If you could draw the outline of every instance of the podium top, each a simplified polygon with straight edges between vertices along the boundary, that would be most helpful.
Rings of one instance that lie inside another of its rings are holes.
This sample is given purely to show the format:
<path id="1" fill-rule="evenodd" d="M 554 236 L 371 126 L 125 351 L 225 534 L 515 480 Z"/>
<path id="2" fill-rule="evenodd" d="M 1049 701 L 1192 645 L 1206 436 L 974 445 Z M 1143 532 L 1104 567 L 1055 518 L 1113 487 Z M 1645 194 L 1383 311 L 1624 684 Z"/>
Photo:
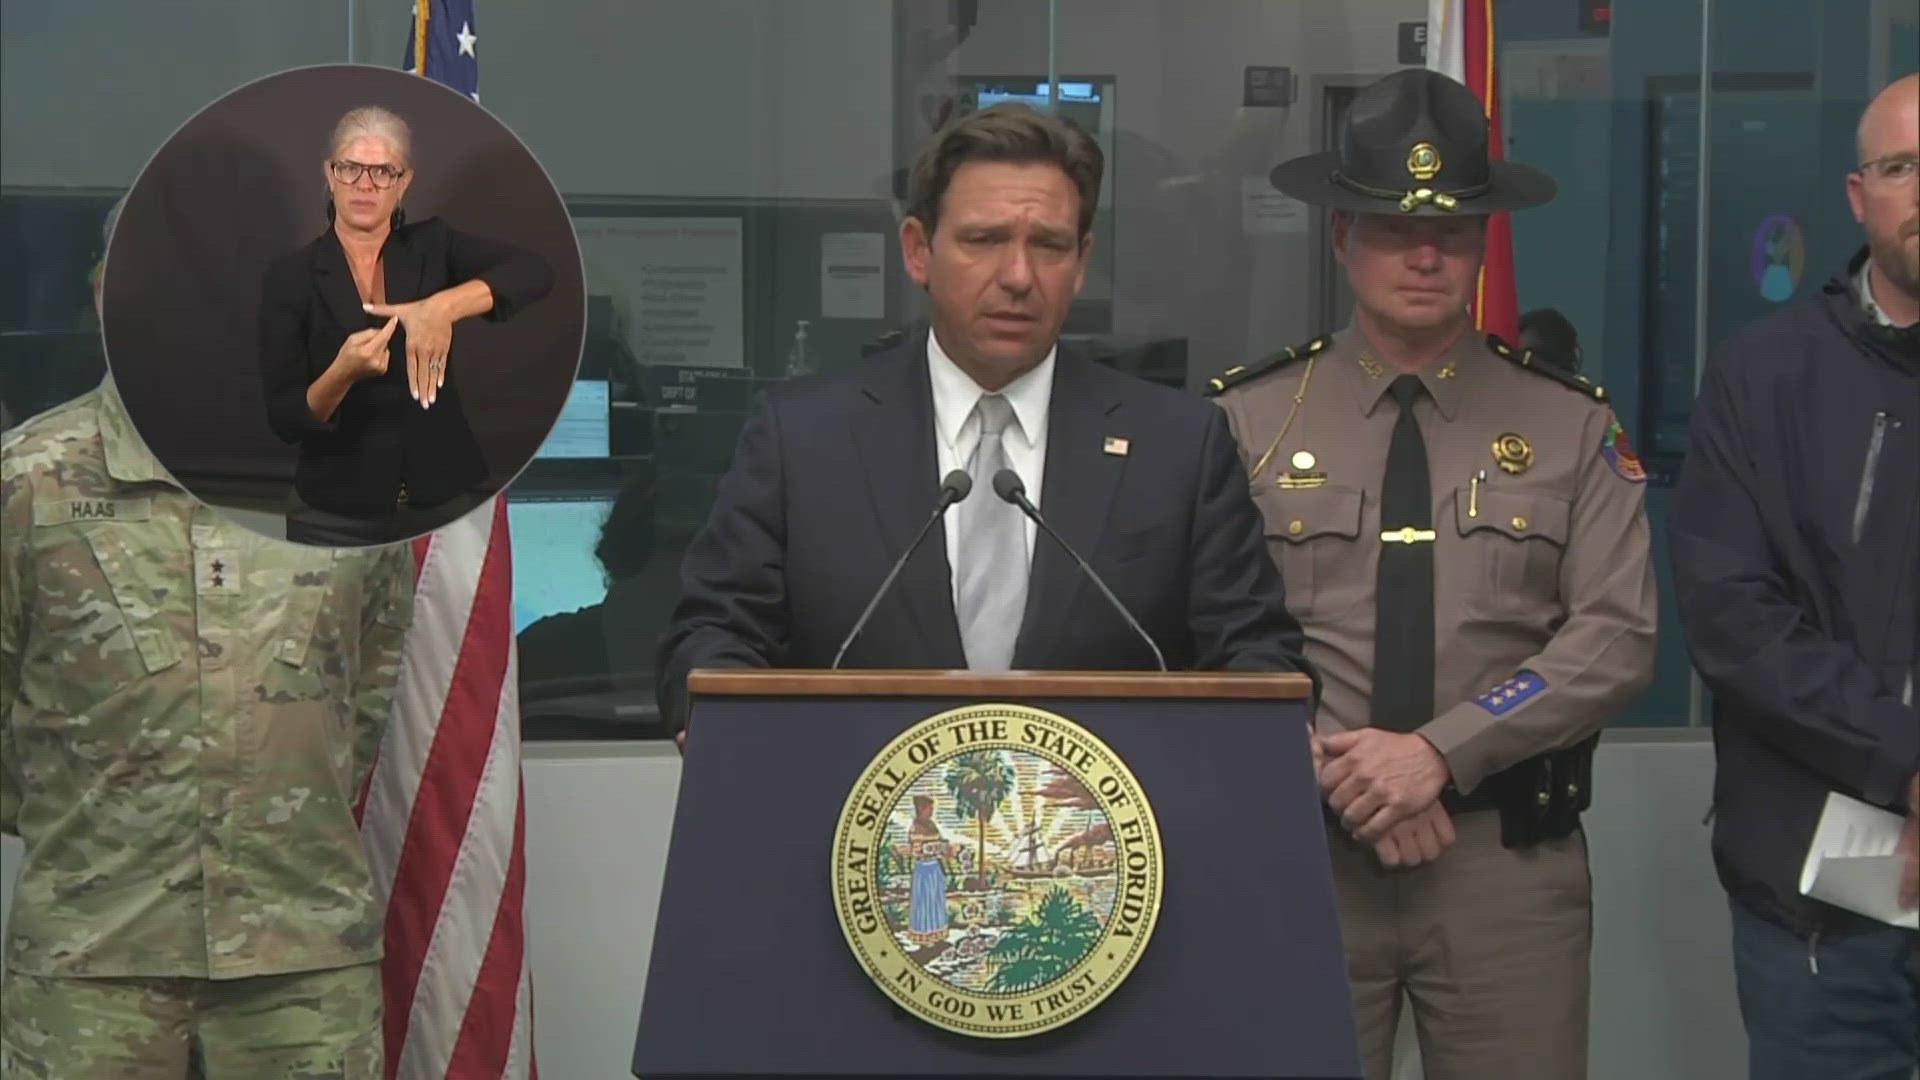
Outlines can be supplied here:
<path id="1" fill-rule="evenodd" d="M 694 696 L 994 697 L 1232 699 L 1305 700 L 1311 696 L 1311 682 L 1305 674 L 1286 672 L 1021 671 L 1002 673 L 902 669 L 876 670 L 703 669 L 690 672 L 687 689 Z"/>

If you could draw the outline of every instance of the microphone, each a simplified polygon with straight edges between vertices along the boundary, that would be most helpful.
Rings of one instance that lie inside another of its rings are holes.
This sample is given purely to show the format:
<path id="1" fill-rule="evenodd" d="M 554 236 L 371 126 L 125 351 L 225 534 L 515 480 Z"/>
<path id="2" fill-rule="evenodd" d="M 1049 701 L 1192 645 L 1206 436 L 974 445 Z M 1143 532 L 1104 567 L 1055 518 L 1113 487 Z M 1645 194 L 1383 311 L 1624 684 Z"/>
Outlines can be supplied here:
<path id="1" fill-rule="evenodd" d="M 1009 468 L 1003 468 L 996 473 L 992 483 L 996 495 L 1003 500 L 1016 506 L 1042 530 L 1057 543 L 1094 584 L 1106 599 L 1151 650 L 1161 671 L 1165 673 L 1168 669 L 1161 650 L 1132 614 L 1083 557 L 1068 544 L 1046 521 L 1025 494 L 1024 484 L 1016 472 Z"/>
<path id="2" fill-rule="evenodd" d="M 830 666 L 830 670 L 837 670 L 847 650 L 869 621 L 881 599 L 887 594 L 909 559 L 951 507 L 969 496 L 973 485 L 972 477 L 963 469 L 956 469 L 947 474 L 940 485 L 938 501 L 933 511 L 912 542 L 893 565 L 839 647 Z"/>

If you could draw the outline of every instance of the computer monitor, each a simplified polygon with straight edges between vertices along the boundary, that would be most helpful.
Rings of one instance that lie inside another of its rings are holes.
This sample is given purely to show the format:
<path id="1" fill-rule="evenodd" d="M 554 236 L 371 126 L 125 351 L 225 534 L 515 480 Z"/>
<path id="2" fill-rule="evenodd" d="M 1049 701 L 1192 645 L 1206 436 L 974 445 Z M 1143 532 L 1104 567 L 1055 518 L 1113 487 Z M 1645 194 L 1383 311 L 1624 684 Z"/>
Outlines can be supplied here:
<path id="1" fill-rule="evenodd" d="M 1071 308 L 1062 332 L 1069 334 L 1103 334 L 1112 332 L 1115 261 L 1115 177 L 1119 164 L 1116 152 L 1116 81 L 1113 76 L 1087 75 L 1061 76 L 1056 83 L 1043 75 L 997 76 L 979 75 L 961 77 L 956 113 L 963 114 L 1008 101 L 1021 101 L 1043 111 L 1050 109 L 1092 135 L 1106 159 L 1093 230 L 1094 244 L 1085 284 Z"/>
<path id="2" fill-rule="evenodd" d="M 1111 164 L 1114 145 L 1114 103 L 1115 79 L 1110 76 L 1074 76 L 1060 78 L 1056 94 L 1052 83 L 1044 76 L 972 76 L 961 79 L 960 113 L 970 112 L 1007 101 L 1020 101 L 1040 110 L 1052 109 L 1095 137 Z M 1111 171 L 1103 185 L 1103 200 L 1111 185 Z"/>
<path id="3" fill-rule="evenodd" d="M 607 458 L 610 454 L 610 397 L 608 380 L 583 378 L 575 381 L 553 429 L 536 454 L 540 458 Z"/>
<path id="4" fill-rule="evenodd" d="M 513 609 L 515 634 L 542 617 L 572 612 L 602 602 L 608 587 L 602 568 L 594 554 L 601 530 L 614 501 L 613 495 L 564 498 L 508 500 L 508 516 L 514 555 Z"/>

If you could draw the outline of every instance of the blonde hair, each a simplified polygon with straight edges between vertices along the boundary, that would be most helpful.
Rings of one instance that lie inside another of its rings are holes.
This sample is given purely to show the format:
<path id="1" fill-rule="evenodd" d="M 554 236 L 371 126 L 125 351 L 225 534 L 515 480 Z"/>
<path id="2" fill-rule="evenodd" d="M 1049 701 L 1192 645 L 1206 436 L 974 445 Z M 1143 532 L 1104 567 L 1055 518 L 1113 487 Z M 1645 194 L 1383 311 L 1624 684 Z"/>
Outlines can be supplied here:
<path id="1" fill-rule="evenodd" d="M 382 138 L 388 141 L 403 166 L 411 166 L 411 131 L 406 121 L 393 111 L 377 105 L 369 105 L 353 109 L 344 114 L 336 124 L 330 145 L 330 156 L 337 156 L 344 147 L 356 138 L 367 136 Z"/>

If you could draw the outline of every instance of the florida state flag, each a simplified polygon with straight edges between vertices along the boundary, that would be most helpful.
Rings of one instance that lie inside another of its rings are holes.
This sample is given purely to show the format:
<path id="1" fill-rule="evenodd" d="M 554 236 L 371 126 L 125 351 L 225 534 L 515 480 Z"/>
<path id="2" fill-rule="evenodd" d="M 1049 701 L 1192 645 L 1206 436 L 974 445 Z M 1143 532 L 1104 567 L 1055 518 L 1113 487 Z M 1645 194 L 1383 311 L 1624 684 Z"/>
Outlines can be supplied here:
<path id="1" fill-rule="evenodd" d="M 1479 98 L 1489 120 L 1489 155 L 1496 159 L 1504 157 L 1503 126 L 1499 106 L 1493 12 L 1494 0 L 1429 0 L 1427 67 L 1467 85 Z M 1473 306 L 1477 327 L 1510 340 L 1517 340 L 1519 311 L 1516 291 L 1510 215 L 1504 212 L 1489 216 L 1486 255 Z"/>

